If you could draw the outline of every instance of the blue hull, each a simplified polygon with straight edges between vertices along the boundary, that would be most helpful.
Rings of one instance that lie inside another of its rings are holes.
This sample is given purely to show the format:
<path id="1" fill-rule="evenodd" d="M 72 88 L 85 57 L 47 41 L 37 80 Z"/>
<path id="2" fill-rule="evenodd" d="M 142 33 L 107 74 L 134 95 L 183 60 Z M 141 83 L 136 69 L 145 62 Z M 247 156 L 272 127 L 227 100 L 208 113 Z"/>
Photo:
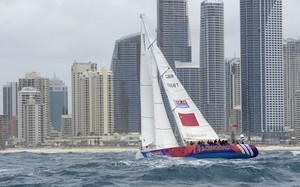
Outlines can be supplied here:
<path id="1" fill-rule="evenodd" d="M 146 158 L 150 158 L 158 156 L 177 157 L 189 157 L 198 159 L 213 158 L 237 159 L 243 159 L 252 158 L 256 157 L 259 153 L 257 149 L 254 145 L 244 144 L 238 144 L 216 145 L 200 145 L 196 144 L 198 145 L 192 145 L 162 149 L 147 151 L 141 151 L 142 155 Z"/>

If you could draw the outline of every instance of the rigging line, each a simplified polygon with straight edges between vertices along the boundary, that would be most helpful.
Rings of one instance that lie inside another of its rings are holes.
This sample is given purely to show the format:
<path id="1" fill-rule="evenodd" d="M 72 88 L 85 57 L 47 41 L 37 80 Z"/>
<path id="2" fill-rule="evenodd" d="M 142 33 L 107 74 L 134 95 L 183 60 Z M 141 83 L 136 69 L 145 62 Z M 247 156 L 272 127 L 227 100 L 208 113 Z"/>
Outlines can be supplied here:
<path id="1" fill-rule="evenodd" d="M 149 49 L 151 46 L 152 48 L 152 46 L 155 42 L 157 40 L 156 37 L 152 43 L 151 43 L 147 49 Z"/>
<path id="2" fill-rule="evenodd" d="M 166 71 L 165 69 L 165 72 L 159 77 L 162 78 L 165 73 L 171 68 L 169 66 Z"/>
<path id="3" fill-rule="evenodd" d="M 177 108 L 179 107 L 177 106 L 173 109 L 171 110 L 173 111 Z"/>

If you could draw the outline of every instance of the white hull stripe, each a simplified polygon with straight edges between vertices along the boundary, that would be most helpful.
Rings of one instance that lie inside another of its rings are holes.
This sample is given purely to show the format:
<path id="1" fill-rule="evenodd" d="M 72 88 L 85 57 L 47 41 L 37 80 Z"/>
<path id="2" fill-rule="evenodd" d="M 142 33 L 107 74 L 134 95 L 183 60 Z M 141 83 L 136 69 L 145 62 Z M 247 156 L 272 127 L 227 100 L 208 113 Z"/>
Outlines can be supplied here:
<path id="1" fill-rule="evenodd" d="M 248 156 L 249 154 L 250 156 L 250 153 L 246 146 L 244 145 L 246 144 L 240 144 L 243 148 Z"/>
<path id="2" fill-rule="evenodd" d="M 237 144 L 237 147 L 240 149 L 243 154 L 246 154 L 244 149 L 239 145 L 241 144 Z"/>
<path id="3" fill-rule="evenodd" d="M 248 148 L 249 152 L 250 151 L 252 157 L 254 154 L 252 148 L 247 144 L 244 145 Z"/>

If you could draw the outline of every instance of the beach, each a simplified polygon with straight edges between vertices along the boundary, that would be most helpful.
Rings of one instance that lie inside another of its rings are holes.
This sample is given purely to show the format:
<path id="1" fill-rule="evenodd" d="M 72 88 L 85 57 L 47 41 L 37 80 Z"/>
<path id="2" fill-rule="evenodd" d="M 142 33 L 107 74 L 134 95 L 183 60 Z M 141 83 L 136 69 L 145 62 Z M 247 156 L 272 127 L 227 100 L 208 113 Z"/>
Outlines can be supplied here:
<path id="1" fill-rule="evenodd" d="M 82 148 L 62 148 L 50 147 L 48 148 L 9 148 L 2 150 L 0 150 L 0 154 L 3 153 L 17 153 L 21 152 L 40 153 L 67 153 L 71 152 L 78 153 L 101 153 L 116 152 L 114 153 L 123 152 L 137 152 L 140 150 L 136 147 L 110 147 L 106 148 L 100 147 L 94 147 L 88 148 L 90 147 Z M 261 145 L 256 148 L 260 151 L 288 151 L 293 150 L 300 151 L 300 146 L 281 146 L 283 145 L 261 146 Z"/>
<path id="2" fill-rule="evenodd" d="M 132 147 L 113 148 L 106 148 L 96 147 L 88 148 L 90 147 L 82 148 L 62 148 L 50 147 L 48 148 L 8 148 L 4 150 L 0 150 L 0 154 L 3 153 L 16 153 L 21 152 L 40 153 L 67 153 L 71 152 L 78 153 L 98 153 L 117 152 L 138 152 L 139 150 L 138 148 Z"/>

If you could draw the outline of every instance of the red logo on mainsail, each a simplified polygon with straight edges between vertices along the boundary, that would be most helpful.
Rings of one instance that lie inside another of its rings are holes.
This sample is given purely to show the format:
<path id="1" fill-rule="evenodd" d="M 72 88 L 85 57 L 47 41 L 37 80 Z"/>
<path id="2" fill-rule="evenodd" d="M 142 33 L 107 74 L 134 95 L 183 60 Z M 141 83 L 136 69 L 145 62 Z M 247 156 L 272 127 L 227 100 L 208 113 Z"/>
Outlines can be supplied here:
<path id="1" fill-rule="evenodd" d="M 186 114 L 178 113 L 181 121 L 184 127 L 185 126 L 199 126 L 199 124 L 194 113 L 190 113 Z"/>

